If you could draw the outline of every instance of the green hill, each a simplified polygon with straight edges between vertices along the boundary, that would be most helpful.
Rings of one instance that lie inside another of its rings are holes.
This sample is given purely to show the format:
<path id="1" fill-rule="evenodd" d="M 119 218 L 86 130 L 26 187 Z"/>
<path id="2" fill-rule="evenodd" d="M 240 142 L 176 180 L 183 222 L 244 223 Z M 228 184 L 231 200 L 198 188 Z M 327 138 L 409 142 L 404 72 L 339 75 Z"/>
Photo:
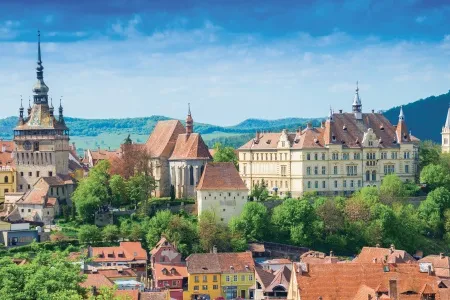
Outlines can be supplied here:
<path id="1" fill-rule="evenodd" d="M 440 134 L 446 118 L 450 102 L 450 90 L 448 93 L 438 96 L 433 96 L 410 103 L 403 106 L 406 122 L 412 134 L 422 140 L 431 140 L 440 143 L 441 139 Z M 396 124 L 398 123 L 398 118 L 400 107 L 394 107 L 384 112 L 384 115 L 388 118 L 391 123 Z"/>
<path id="2" fill-rule="evenodd" d="M 106 119 L 88 119 L 65 117 L 66 122 L 70 130 L 71 140 L 76 143 L 79 150 L 87 148 L 94 149 L 98 147 L 116 149 L 129 133 L 135 142 L 144 143 L 158 121 L 171 119 L 164 116 L 151 116 L 142 118 Z M 315 127 L 320 124 L 321 118 L 286 118 L 276 120 L 248 119 L 236 125 L 227 127 L 201 123 L 195 123 L 195 131 L 201 133 L 206 143 L 211 147 L 217 142 L 237 148 L 245 143 L 254 135 L 256 130 L 260 130 L 276 132 L 286 128 L 293 131 L 300 126 L 304 126 L 308 121 L 312 121 Z M 444 124 L 450 101 L 450 92 L 439 96 L 433 96 L 404 105 L 403 108 L 408 126 L 413 135 L 423 140 L 431 140 L 439 142 L 441 129 Z M 10 117 L 0 120 L 0 139 L 11 139 L 14 127 L 17 123 L 18 117 Z M 395 125 L 398 121 L 399 107 L 394 107 L 384 112 L 385 116 Z"/>

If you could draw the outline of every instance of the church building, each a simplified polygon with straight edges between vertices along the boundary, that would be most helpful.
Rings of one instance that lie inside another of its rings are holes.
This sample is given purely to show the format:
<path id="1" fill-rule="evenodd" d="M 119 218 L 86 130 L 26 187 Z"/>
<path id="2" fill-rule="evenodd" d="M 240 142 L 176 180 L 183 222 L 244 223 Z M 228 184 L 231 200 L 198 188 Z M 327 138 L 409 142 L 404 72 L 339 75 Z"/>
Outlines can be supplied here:
<path id="1" fill-rule="evenodd" d="M 14 161 L 17 172 L 17 191 L 7 202 L 10 204 L 6 208 L 9 212 L 7 219 L 18 219 L 49 224 L 58 213 L 60 205 L 71 205 L 70 195 L 73 191 L 74 183 L 69 174 L 69 130 L 64 121 L 63 110 L 61 102 L 58 109 L 59 115 L 55 116 L 52 102 L 48 95 L 49 87 L 44 83 L 43 68 L 41 57 L 40 32 L 38 35 L 37 81 L 33 88 L 33 104 L 29 103 L 26 117 L 24 113 L 24 108 L 21 103 L 18 123 L 14 130 L 14 140 L 15 146 Z"/>
<path id="2" fill-rule="evenodd" d="M 449 107 L 445 123 L 442 129 L 441 135 L 442 137 L 442 152 L 445 153 L 450 153 L 450 105 Z"/>
<path id="3" fill-rule="evenodd" d="M 419 140 L 408 131 L 405 116 L 401 107 L 397 125 L 392 125 L 383 114 L 373 112 L 363 113 L 360 94 L 357 86 L 352 106 L 352 112 L 346 113 L 341 110 L 337 113 L 331 110 L 326 121 L 316 128 L 309 122 L 306 128 L 300 128 L 295 132 L 284 131 L 276 133 L 257 133 L 255 137 L 238 149 L 239 155 L 239 173 L 249 189 L 264 180 L 268 190 L 281 196 L 291 195 L 297 197 L 306 192 L 317 192 L 324 195 L 349 195 L 364 186 L 380 186 L 384 176 L 395 172 L 403 181 L 414 181 L 417 174 Z"/>

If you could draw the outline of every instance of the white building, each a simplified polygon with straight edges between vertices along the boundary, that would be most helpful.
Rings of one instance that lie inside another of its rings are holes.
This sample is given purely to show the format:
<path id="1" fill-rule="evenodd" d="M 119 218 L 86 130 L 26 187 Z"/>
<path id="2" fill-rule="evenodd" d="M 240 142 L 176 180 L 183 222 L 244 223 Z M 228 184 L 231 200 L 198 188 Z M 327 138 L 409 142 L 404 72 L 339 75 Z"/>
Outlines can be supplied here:
<path id="1" fill-rule="evenodd" d="M 199 217 L 203 211 L 212 210 L 216 215 L 217 219 L 225 223 L 228 223 L 232 217 L 240 215 L 247 200 L 248 190 L 241 178 L 234 164 L 230 162 L 225 162 L 221 163 L 207 163 L 202 176 L 197 187 L 197 198 L 198 212 Z"/>
<path id="2" fill-rule="evenodd" d="M 441 132 L 442 138 L 442 152 L 445 153 L 449 153 L 450 151 L 450 107 L 449 107 L 445 123 L 442 129 L 442 134 Z"/>
<path id="3" fill-rule="evenodd" d="M 276 133 L 257 133 L 255 137 L 238 149 L 240 175 L 249 189 L 264 180 L 270 192 L 277 192 L 281 197 L 291 192 L 293 197 L 300 196 L 305 192 L 317 191 L 319 194 L 348 195 L 364 186 L 379 186 L 384 176 L 391 173 L 395 173 L 403 180 L 414 181 L 417 172 L 419 140 L 410 134 L 407 128 L 402 108 L 400 108 L 398 124 L 393 126 L 381 113 L 363 113 L 359 91 L 357 87 L 352 107 L 352 113 L 334 113 L 330 108 L 330 113 L 326 121 L 319 127 L 314 128 L 310 122 L 305 129 L 299 128 L 295 133 L 291 133 L 286 130 Z"/>

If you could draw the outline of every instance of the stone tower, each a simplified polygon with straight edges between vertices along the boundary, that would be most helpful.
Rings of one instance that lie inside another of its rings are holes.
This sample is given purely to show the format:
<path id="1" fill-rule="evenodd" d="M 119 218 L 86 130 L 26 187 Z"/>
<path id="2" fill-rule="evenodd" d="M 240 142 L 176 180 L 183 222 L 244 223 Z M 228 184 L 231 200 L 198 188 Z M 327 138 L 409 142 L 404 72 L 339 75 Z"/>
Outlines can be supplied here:
<path id="1" fill-rule="evenodd" d="M 442 134 L 442 152 L 445 153 L 449 153 L 450 151 L 450 105 L 449 107 L 445 123 L 442 129 L 441 136 Z"/>
<path id="2" fill-rule="evenodd" d="M 14 140 L 16 148 L 16 152 L 14 157 L 17 171 L 18 182 L 17 191 L 21 192 L 25 192 L 31 189 L 40 177 L 53 177 L 58 174 L 63 175 L 68 175 L 69 149 L 69 130 L 65 124 L 62 105 L 60 104 L 58 118 L 55 118 L 53 104 L 49 100 L 48 93 L 49 89 L 44 82 L 40 43 L 40 34 L 38 31 L 38 42 L 37 81 L 33 88 L 33 105 L 29 107 L 27 117 L 24 116 L 24 109 L 22 103 L 20 109 L 19 120 L 17 125 L 14 130 Z"/>

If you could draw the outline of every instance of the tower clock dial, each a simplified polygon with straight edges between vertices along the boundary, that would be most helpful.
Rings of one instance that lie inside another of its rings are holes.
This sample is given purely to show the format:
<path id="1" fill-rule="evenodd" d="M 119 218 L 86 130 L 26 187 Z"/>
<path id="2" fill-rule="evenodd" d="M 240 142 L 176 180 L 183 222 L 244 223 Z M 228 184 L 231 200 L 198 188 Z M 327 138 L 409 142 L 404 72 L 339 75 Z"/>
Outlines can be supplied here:
<path id="1" fill-rule="evenodd" d="M 23 144 L 23 148 L 28 151 L 29 150 L 31 150 L 31 147 L 32 145 L 30 141 L 25 141 Z"/>

